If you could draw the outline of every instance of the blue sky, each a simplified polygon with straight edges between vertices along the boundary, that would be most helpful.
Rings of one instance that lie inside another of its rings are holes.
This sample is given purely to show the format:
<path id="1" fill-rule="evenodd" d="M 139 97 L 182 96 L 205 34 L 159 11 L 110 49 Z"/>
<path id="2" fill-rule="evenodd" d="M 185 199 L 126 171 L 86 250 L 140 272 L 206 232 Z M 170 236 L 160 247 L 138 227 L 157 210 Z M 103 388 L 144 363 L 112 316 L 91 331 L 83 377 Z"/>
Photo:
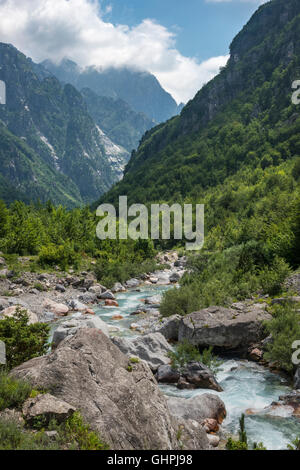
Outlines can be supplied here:
<path id="1" fill-rule="evenodd" d="M 75 61 L 83 68 L 92 65 L 102 69 L 109 67 L 128 67 L 152 73 L 157 77 L 161 84 L 179 102 L 186 102 L 193 97 L 199 89 L 219 72 L 220 67 L 225 65 L 228 59 L 229 46 L 233 38 L 250 18 L 255 9 L 267 0 L 21 0 L 0 0 L 0 41 L 11 43 L 37 63 L 47 58 L 58 63 L 65 57 Z"/>
<path id="2" fill-rule="evenodd" d="M 216 56 L 227 55 L 232 38 L 239 32 L 262 2 L 254 0 L 241 0 L 210 2 L 203 0 L 111 0 L 103 4 L 111 6 L 112 10 L 109 16 L 112 22 L 134 26 L 146 18 L 151 18 L 175 32 L 177 37 L 177 48 L 183 55 L 195 57 L 200 61 Z"/>

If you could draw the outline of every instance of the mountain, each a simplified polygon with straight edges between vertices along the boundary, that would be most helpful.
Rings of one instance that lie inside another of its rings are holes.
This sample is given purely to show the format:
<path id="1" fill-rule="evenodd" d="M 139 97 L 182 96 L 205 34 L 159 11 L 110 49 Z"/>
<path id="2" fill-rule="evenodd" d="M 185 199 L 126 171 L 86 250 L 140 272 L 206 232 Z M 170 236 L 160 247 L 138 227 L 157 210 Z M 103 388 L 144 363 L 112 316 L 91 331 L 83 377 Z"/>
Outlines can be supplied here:
<path id="1" fill-rule="evenodd" d="M 0 196 L 9 202 L 17 197 L 26 200 L 35 200 L 39 197 L 42 202 L 50 199 L 55 203 L 62 203 L 69 207 L 90 202 L 109 189 L 111 185 L 121 177 L 124 166 L 129 156 L 128 152 L 111 141 L 94 121 L 88 112 L 86 104 L 81 94 L 71 85 L 62 86 L 58 80 L 33 62 L 11 45 L 0 43 L 0 79 L 6 83 L 7 93 L 6 106 L 0 106 Z"/>
<path id="2" fill-rule="evenodd" d="M 147 72 L 143 72 L 126 68 L 117 68 L 99 69 L 95 67 L 88 67 L 82 70 L 76 63 L 65 58 L 59 65 L 55 64 L 51 61 L 47 60 L 42 63 L 43 67 L 55 75 L 60 81 L 74 85 L 77 89 L 88 88 L 100 96 L 104 96 L 122 100 L 128 103 L 135 112 L 144 114 L 157 123 L 164 121 L 177 114 L 181 111 L 182 105 L 178 106 L 172 96 L 163 89 L 155 76 Z"/>
<path id="3" fill-rule="evenodd" d="M 257 169 L 276 168 L 300 155 L 300 108 L 292 104 L 291 100 L 293 80 L 300 80 L 300 2 L 296 0 L 274 0 L 261 6 L 233 41 L 230 47 L 230 58 L 227 64 L 217 76 L 200 90 L 195 97 L 185 106 L 180 115 L 146 132 L 137 151 L 133 155 L 126 168 L 124 179 L 110 191 L 101 200 L 116 202 L 119 194 L 127 194 L 132 202 L 146 202 L 162 200 L 179 202 L 187 198 L 198 200 L 205 196 L 207 189 L 220 187 L 232 176 L 238 174 L 248 168 L 253 172 Z"/>
<path id="4" fill-rule="evenodd" d="M 81 93 L 87 105 L 88 111 L 95 121 L 103 130 L 112 141 L 123 147 L 130 152 L 138 147 L 140 141 L 145 132 L 154 126 L 155 122 L 151 120 L 143 113 L 137 113 L 124 101 L 118 98 L 112 98 L 98 95 L 88 88 L 83 88 Z"/>

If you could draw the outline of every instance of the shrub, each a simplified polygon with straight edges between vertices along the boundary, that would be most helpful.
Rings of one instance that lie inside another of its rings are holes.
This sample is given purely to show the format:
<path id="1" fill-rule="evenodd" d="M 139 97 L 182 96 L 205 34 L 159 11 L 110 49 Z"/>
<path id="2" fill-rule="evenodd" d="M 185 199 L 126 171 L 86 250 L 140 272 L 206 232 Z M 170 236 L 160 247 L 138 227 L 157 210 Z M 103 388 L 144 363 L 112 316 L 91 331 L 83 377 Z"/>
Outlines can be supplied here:
<path id="1" fill-rule="evenodd" d="M 23 403 L 30 395 L 32 391 L 32 387 L 28 382 L 20 380 L 14 378 L 9 376 L 6 371 L 0 371 L 0 410 L 3 410 L 7 408 L 13 408 L 11 407 L 19 408 Z"/>
<path id="2" fill-rule="evenodd" d="M 83 418 L 79 412 L 75 412 L 67 421 L 64 427 L 65 434 L 67 441 L 73 442 L 79 450 L 108 450 L 109 446 L 101 440 L 99 436 L 93 431 L 91 431 L 90 427 L 86 424 L 84 422 Z"/>
<path id="3" fill-rule="evenodd" d="M 80 257 L 79 253 L 75 252 L 73 244 L 69 243 L 66 243 L 62 245 L 57 245 L 51 244 L 46 246 L 42 246 L 39 252 L 39 256 L 38 260 L 40 265 L 44 267 L 57 265 L 65 270 L 71 265 L 78 267 L 80 261 Z"/>
<path id="4" fill-rule="evenodd" d="M 201 362 L 207 366 L 213 368 L 215 368 L 219 363 L 218 359 L 212 353 L 213 347 L 204 350 L 201 354 L 197 347 L 193 345 L 186 340 L 178 343 L 175 351 L 169 351 L 168 356 L 171 360 L 171 364 L 173 368 L 178 369 L 183 367 L 190 362 L 194 361 Z"/>
<path id="5" fill-rule="evenodd" d="M 47 352 L 48 346 L 49 325 L 42 323 L 29 324 L 29 318 L 26 310 L 18 307 L 14 316 L 12 317 L 7 317 L 0 321 L 0 339 L 6 344 L 6 351 L 7 367 L 10 369 L 19 365 L 35 357 L 39 357 Z"/>
<path id="6" fill-rule="evenodd" d="M 300 316 L 294 303 L 288 301 L 283 305 L 275 305 L 272 310 L 273 317 L 271 321 L 264 323 L 268 333 L 272 335 L 272 342 L 268 343 L 265 357 L 268 361 L 272 361 L 278 362 L 281 368 L 291 373 L 294 367 L 292 361 L 292 356 L 293 352 L 292 345 L 294 341 L 299 340 L 300 336 Z"/>

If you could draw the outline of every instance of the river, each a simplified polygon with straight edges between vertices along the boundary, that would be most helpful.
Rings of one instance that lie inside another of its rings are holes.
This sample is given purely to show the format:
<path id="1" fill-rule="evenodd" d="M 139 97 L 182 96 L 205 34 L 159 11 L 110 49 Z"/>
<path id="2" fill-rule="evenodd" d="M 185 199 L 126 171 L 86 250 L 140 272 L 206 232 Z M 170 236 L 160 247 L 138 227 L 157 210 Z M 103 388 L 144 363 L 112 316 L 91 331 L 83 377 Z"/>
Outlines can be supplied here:
<path id="1" fill-rule="evenodd" d="M 262 442 L 269 450 L 286 449 L 288 443 L 300 436 L 300 420 L 287 415 L 286 409 L 277 409 L 275 414 L 263 409 L 267 407 L 281 395 L 289 392 L 291 389 L 282 377 L 255 363 L 236 359 L 224 359 L 216 375 L 218 380 L 224 391 L 220 393 L 209 390 L 178 390 L 175 386 L 167 385 L 160 385 L 161 390 L 167 395 L 184 397 L 188 398 L 200 394 L 209 392 L 218 394 L 225 403 L 228 415 L 223 423 L 223 429 L 231 433 L 237 433 L 241 414 L 248 409 L 261 410 L 253 415 L 246 415 L 246 428 L 249 442 Z M 116 330 L 114 334 L 133 337 L 137 334 L 130 329 L 130 324 L 134 322 L 137 317 L 129 315 L 142 303 L 142 299 L 161 293 L 171 286 L 142 286 L 139 291 L 133 290 L 117 294 L 119 307 L 96 306 L 94 310 L 108 325 Z M 113 320 L 111 316 L 117 313 L 124 318 L 118 321 Z"/>

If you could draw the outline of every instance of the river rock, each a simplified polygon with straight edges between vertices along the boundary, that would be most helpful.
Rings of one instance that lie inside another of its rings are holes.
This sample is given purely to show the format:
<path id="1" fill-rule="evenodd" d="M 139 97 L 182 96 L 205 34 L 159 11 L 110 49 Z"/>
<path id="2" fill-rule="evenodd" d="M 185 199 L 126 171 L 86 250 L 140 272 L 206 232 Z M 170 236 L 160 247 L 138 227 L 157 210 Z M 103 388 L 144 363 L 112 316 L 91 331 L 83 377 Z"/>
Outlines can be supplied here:
<path id="1" fill-rule="evenodd" d="M 63 293 L 66 291 L 65 287 L 61 284 L 57 284 L 55 288 L 56 291 Z"/>
<path id="2" fill-rule="evenodd" d="M 97 295 L 91 292 L 85 292 L 78 296 L 80 301 L 86 304 L 90 304 L 98 302 L 97 301 Z"/>
<path id="3" fill-rule="evenodd" d="M 174 272 L 170 275 L 169 280 L 171 283 L 175 283 L 179 281 L 180 279 L 180 275 L 176 272 Z"/>
<path id="4" fill-rule="evenodd" d="M 179 325 L 181 321 L 182 317 L 179 315 L 171 315 L 173 316 L 163 318 L 158 321 L 157 321 L 150 327 L 150 331 L 153 332 L 161 333 L 167 340 L 173 340 L 177 341 L 178 339 Z"/>
<path id="5" fill-rule="evenodd" d="M 87 309 L 87 305 L 83 304 L 83 303 L 76 299 L 70 299 L 72 300 L 68 301 L 68 304 L 71 310 L 76 311 L 85 311 Z"/>
<path id="6" fill-rule="evenodd" d="M 102 293 L 99 297 L 101 298 L 99 299 L 105 300 L 109 299 L 110 300 L 114 300 L 116 299 L 114 295 L 110 290 L 106 290 L 106 291 Z"/>
<path id="7" fill-rule="evenodd" d="M 126 290 L 124 286 L 120 283 L 119 282 L 115 283 L 111 290 L 113 293 L 124 292 Z"/>
<path id="8" fill-rule="evenodd" d="M 28 424 L 34 424 L 34 422 L 37 418 L 41 418 L 45 419 L 45 425 L 47 425 L 51 419 L 55 419 L 59 423 L 61 423 L 69 418 L 76 410 L 73 406 L 61 399 L 59 399 L 52 395 L 48 393 L 44 394 L 41 394 L 34 398 L 30 398 L 27 400 L 25 402 L 22 409 L 22 413 L 25 420 Z"/>
<path id="9" fill-rule="evenodd" d="M 103 440 L 108 443 L 113 450 L 132 450 L 151 449 L 172 450 L 179 449 L 177 421 L 170 415 L 165 397 L 159 389 L 150 369 L 144 362 L 134 364 L 128 371 L 128 358 L 102 333 L 94 329 L 79 329 L 75 335 L 65 339 L 53 353 L 42 357 L 35 358 L 16 368 L 11 372 L 15 377 L 30 381 L 32 386 L 52 391 L 54 396 L 65 401 L 80 411 L 86 421 L 94 431 L 98 432 Z"/>
<path id="10" fill-rule="evenodd" d="M 208 434 L 207 437 L 210 445 L 215 448 L 218 447 L 218 446 L 220 442 L 220 437 L 216 435 L 212 434 Z"/>
<path id="11" fill-rule="evenodd" d="M 112 340 L 119 348 L 122 352 L 128 356 L 138 357 L 147 363 L 153 371 L 156 371 L 161 364 L 169 364 L 170 360 L 166 354 L 173 349 L 172 348 L 163 336 L 158 333 L 152 333 L 132 339 L 116 337 L 112 338 Z"/>
<path id="12" fill-rule="evenodd" d="M 103 286 L 100 284 L 95 284 L 90 287 L 89 287 L 88 291 L 93 294 L 97 294 L 95 295 L 99 296 L 104 292 L 108 290 Z"/>
<path id="13" fill-rule="evenodd" d="M 178 341 L 188 340 L 190 343 L 204 348 L 209 346 L 221 348 L 225 350 L 237 350 L 246 351 L 253 343 L 257 343 L 266 337 L 263 326 L 263 322 L 272 318 L 258 303 L 251 306 L 245 306 L 244 310 L 240 311 L 231 308 L 217 307 L 210 307 L 183 317 L 179 325 Z"/>
<path id="14" fill-rule="evenodd" d="M 86 328 L 90 328 L 97 329 L 101 331 L 109 338 L 109 332 L 108 325 L 102 320 L 96 316 L 85 315 L 82 317 L 76 318 L 65 321 L 60 324 L 54 332 L 53 334 L 52 345 L 55 349 L 59 344 L 62 341 L 68 336 L 74 336 L 79 329 Z"/>
<path id="15" fill-rule="evenodd" d="M 178 383 L 178 382 L 180 378 L 180 374 L 178 370 L 177 369 L 173 369 L 170 365 L 166 364 L 164 365 L 160 365 L 157 370 L 156 374 L 156 378 L 159 383 L 165 383 L 169 384 Z"/>
<path id="16" fill-rule="evenodd" d="M 145 300 L 145 304 L 148 305 L 153 305 L 157 308 L 160 304 L 162 299 L 162 296 L 160 295 L 154 295 L 156 296 L 147 297 Z"/>
<path id="17" fill-rule="evenodd" d="M 272 403 L 272 407 L 277 406 L 285 406 L 292 409 L 293 410 L 292 412 L 293 416 L 300 418 L 300 390 L 293 390 L 293 391 L 285 395 L 279 397 L 279 402 Z"/>
<path id="18" fill-rule="evenodd" d="M 211 389 L 220 392 L 223 390 L 216 380 L 212 371 L 206 366 L 200 362 L 192 361 L 183 368 L 176 370 L 169 365 L 163 365 L 158 368 L 156 375 L 157 381 L 161 383 L 176 383 L 178 389 Z"/>
<path id="19" fill-rule="evenodd" d="M 23 306 L 15 305 L 5 309 L 0 312 L 0 319 L 4 319 L 6 317 L 12 317 L 16 314 L 17 310 L 18 307 L 24 310 Z M 27 309 L 25 309 L 27 313 L 29 319 L 28 324 L 32 324 L 40 322 L 39 321 L 38 316 L 33 312 Z"/>
<path id="20" fill-rule="evenodd" d="M 57 303 L 50 299 L 45 299 L 42 305 L 43 308 L 53 313 L 58 316 L 64 316 L 68 314 L 69 310 L 69 309 L 66 305 L 61 303 Z"/>
<path id="21" fill-rule="evenodd" d="M 140 281 L 138 279 L 132 278 L 134 279 L 131 279 L 125 282 L 125 287 L 128 288 L 134 288 L 139 286 L 140 285 Z"/>
<path id="22" fill-rule="evenodd" d="M 214 376 L 213 372 L 206 366 L 200 362 L 190 361 L 180 372 L 180 378 L 184 380 L 176 386 L 181 389 L 185 388 L 185 383 L 192 385 L 192 388 L 198 388 L 214 390 L 220 392 L 224 391 L 218 383 Z"/>
<path id="23" fill-rule="evenodd" d="M 226 410 L 224 402 L 215 394 L 206 393 L 204 394 L 195 396 L 189 399 L 178 397 L 168 397 L 168 404 L 171 414 L 179 418 L 195 420 L 202 424 L 207 418 L 216 420 L 220 425 L 226 417 Z"/>

